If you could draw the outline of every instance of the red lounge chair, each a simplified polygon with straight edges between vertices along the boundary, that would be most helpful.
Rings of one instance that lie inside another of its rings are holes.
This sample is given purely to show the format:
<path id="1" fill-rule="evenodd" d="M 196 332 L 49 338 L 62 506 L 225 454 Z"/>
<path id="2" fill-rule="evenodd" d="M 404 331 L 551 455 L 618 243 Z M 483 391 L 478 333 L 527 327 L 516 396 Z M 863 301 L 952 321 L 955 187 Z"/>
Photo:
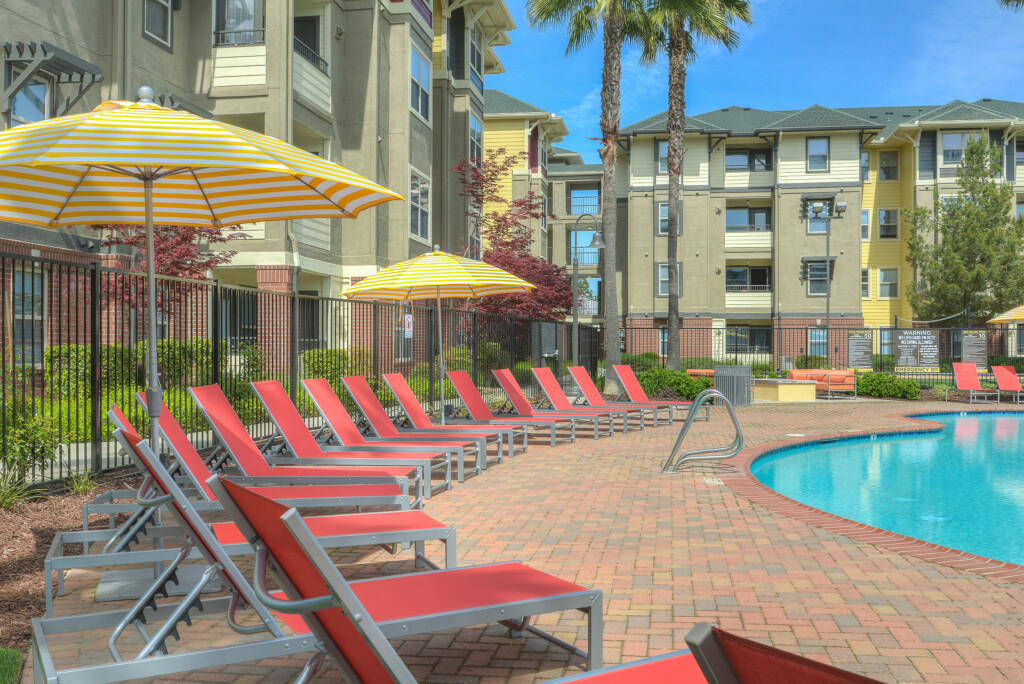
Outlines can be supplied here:
<path id="1" fill-rule="evenodd" d="M 652 402 L 647 396 L 643 390 L 631 367 L 627 365 L 616 365 L 612 368 L 620 382 L 625 394 L 631 402 L 654 403 L 665 406 L 669 406 L 682 411 L 690 411 L 693 402 L 685 401 L 663 401 Z M 705 421 L 709 416 L 710 407 L 705 405 Z"/>
<path id="2" fill-rule="evenodd" d="M 222 478 L 210 478 L 226 509 L 257 549 L 254 586 L 259 600 L 279 611 L 300 613 L 312 632 L 336 661 L 349 682 L 415 682 L 386 639 L 499 621 L 517 635 L 527 631 L 586 659 L 588 667 L 599 665 L 602 657 L 602 594 L 514 562 L 460 568 L 347 582 L 297 512 Z M 530 625 L 527 616 L 577 609 L 587 615 L 588 654 Z M 267 595 L 265 578 L 269 565 L 286 598 Z"/>
<path id="3" fill-rule="evenodd" d="M 995 396 L 995 403 L 999 403 L 1000 394 L 998 390 L 985 390 L 981 387 L 976 365 L 972 363 L 953 362 L 953 369 L 956 386 L 956 391 L 968 391 L 969 403 L 994 403 L 991 399 L 982 398 Z M 945 400 L 948 400 L 948 394 L 951 390 L 947 388 L 945 392 Z"/>
<path id="4" fill-rule="evenodd" d="M 452 436 L 424 433 L 416 431 L 401 432 L 395 426 L 365 378 L 361 376 L 342 377 L 345 387 L 366 419 L 371 429 L 378 439 L 430 447 L 440 447 L 458 450 L 457 477 L 459 482 L 464 482 L 464 456 L 466 451 L 472 448 L 475 458 L 474 473 L 479 474 L 486 466 L 486 436 L 473 438 L 468 441 Z M 340 433 L 336 436 L 344 443 L 354 440 L 359 432 L 353 423 L 352 429 Z M 343 408 L 343 404 L 338 400 L 337 405 Z M 334 418 L 340 418 L 334 410 Z M 361 434 L 357 439 L 364 439 Z M 349 416 L 346 409 L 345 416 Z"/>
<path id="5" fill-rule="evenodd" d="M 610 415 L 593 413 L 588 411 L 544 411 L 534 409 L 528 398 L 522 391 L 509 369 L 497 369 L 492 371 L 500 386 L 507 396 L 509 402 L 518 415 L 528 417 L 574 418 L 577 422 L 588 421 L 593 425 L 593 436 L 596 440 L 602 435 L 613 435 L 612 419 Z M 607 430 L 600 427 L 607 422 Z"/>
<path id="6" fill-rule="evenodd" d="M 653 420 L 653 427 L 659 427 L 659 413 L 665 411 L 669 425 L 673 425 L 673 411 L 672 406 L 658 402 L 609 402 L 605 400 L 600 391 L 592 380 L 584 367 L 580 366 L 573 366 L 569 368 L 570 374 L 579 388 L 584 398 L 590 406 L 615 408 L 622 407 L 636 407 L 650 413 Z"/>
<path id="7" fill-rule="evenodd" d="M 270 465 L 267 461 L 230 405 L 218 385 L 190 388 L 190 392 L 209 423 L 218 441 L 244 476 L 251 477 L 271 476 L 283 483 L 293 483 L 304 484 L 315 478 L 324 483 L 338 484 L 395 482 L 397 478 L 416 483 L 417 495 L 413 503 L 414 508 L 420 506 L 427 490 L 419 467 L 336 467 L 301 465 Z"/>
<path id="8" fill-rule="evenodd" d="M 455 388 L 471 420 L 476 424 L 489 425 L 500 425 L 511 424 L 520 425 L 527 429 L 542 430 L 549 433 L 551 446 L 567 441 L 571 443 L 575 441 L 575 418 L 527 418 L 512 416 L 496 417 L 490 410 L 474 384 L 467 371 L 448 371 L 448 376 Z M 569 428 L 570 437 L 557 437 L 556 431 L 560 428 Z"/>
<path id="9" fill-rule="evenodd" d="M 996 380 L 999 394 L 1006 392 L 1010 393 L 1015 403 L 1019 404 L 1021 399 L 1021 394 L 1024 393 L 1024 387 L 1022 387 L 1018 376 L 1016 370 L 1013 366 L 993 366 L 992 370 Z"/>
<path id="10" fill-rule="evenodd" d="M 527 445 L 527 432 L 524 427 L 515 425 L 492 425 L 487 427 L 465 424 L 438 424 L 433 422 L 424 410 L 415 394 L 401 373 L 390 373 L 382 376 L 399 403 L 410 425 L 419 433 L 451 434 L 451 436 L 485 435 L 489 443 L 497 443 L 499 447 L 499 464 L 504 454 L 504 445 L 508 445 L 507 455 L 512 456 L 519 452 L 525 452 Z M 514 443 L 517 435 L 522 438 L 522 445 L 517 448 Z"/>
<path id="11" fill-rule="evenodd" d="M 263 381 L 258 383 L 251 383 L 259 399 L 264 405 L 277 434 L 283 438 L 284 446 L 281 451 L 285 456 L 270 456 L 270 463 L 303 463 L 311 465 L 387 465 L 391 464 L 420 467 L 426 485 L 425 492 L 433 492 L 432 477 L 435 471 L 440 471 L 443 481 L 438 487 L 442 490 L 451 488 L 451 458 L 444 449 L 398 447 L 385 444 L 365 449 L 360 445 L 325 447 L 317 442 L 281 384 L 276 381 Z"/>
<path id="12" fill-rule="evenodd" d="M 644 425 L 644 416 L 642 411 L 636 408 L 616 407 L 598 407 L 572 404 L 564 393 L 558 380 L 549 367 L 534 367 L 532 371 L 549 405 L 556 411 L 587 411 L 599 415 L 618 416 L 621 420 L 623 434 L 632 428 L 643 430 Z M 632 425 L 630 421 L 634 416 L 640 419 L 638 425 Z"/>

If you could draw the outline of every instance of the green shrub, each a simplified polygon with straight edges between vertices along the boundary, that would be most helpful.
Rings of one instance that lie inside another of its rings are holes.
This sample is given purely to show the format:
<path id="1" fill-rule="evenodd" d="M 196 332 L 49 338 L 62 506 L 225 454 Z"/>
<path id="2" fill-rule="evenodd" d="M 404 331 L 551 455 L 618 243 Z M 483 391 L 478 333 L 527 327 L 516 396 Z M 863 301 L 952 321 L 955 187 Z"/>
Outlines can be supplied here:
<path id="1" fill-rule="evenodd" d="M 638 374 L 661 366 L 660 358 L 658 354 L 653 352 L 647 352 L 640 354 L 622 354 L 621 359 L 623 364 L 628 365 Z"/>
<path id="2" fill-rule="evenodd" d="M 705 376 L 699 376 L 695 377 L 683 372 L 675 372 L 673 381 L 671 385 L 678 397 L 690 400 L 694 399 L 700 392 L 713 386 L 713 379 Z"/>
<path id="3" fill-rule="evenodd" d="M 654 396 L 663 389 L 672 385 L 676 372 L 661 367 L 657 367 L 645 371 L 637 375 L 637 379 L 644 392 L 649 397 Z"/>
<path id="4" fill-rule="evenodd" d="M 920 398 L 920 387 L 915 381 L 901 378 L 893 374 L 881 373 L 867 373 L 858 376 L 857 390 L 859 395 L 868 396 L 916 400 Z"/>
<path id="5" fill-rule="evenodd" d="M 894 372 L 896 357 L 892 354 L 873 354 L 873 372 L 890 373 Z"/>
<path id="6" fill-rule="evenodd" d="M 939 360 L 939 368 L 940 372 L 947 373 L 953 373 L 953 360 L 945 358 Z"/>
<path id="7" fill-rule="evenodd" d="M 513 377 L 521 384 L 527 384 L 533 381 L 532 367 L 533 367 L 532 361 L 528 360 L 515 362 L 512 369 Z"/>
<path id="8" fill-rule="evenodd" d="M 333 382 L 346 375 L 351 375 L 348 351 L 339 349 L 310 349 L 301 352 L 302 377 L 309 379 L 326 379 Z"/>
<path id="9" fill-rule="evenodd" d="M 712 369 L 716 362 L 710 357 L 705 357 L 698 356 L 694 357 L 682 357 L 680 360 L 682 369 Z M 723 363 L 718 365 L 728 365 Z"/>
<path id="10" fill-rule="evenodd" d="M 990 355 L 988 358 L 988 367 L 991 368 L 994 366 L 1012 366 L 1017 374 L 1024 373 L 1024 357 L 1018 356 L 1012 356 Z"/>
<path id="11" fill-rule="evenodd" d="M 91 345 L 82 344 L 78 345 L 68 344 L 50 346 L 45 349 L 43 358 L 44 380 L 49 391 L 55 396 L 70 397 L 89 392 L 90 386 Z M 140 371 L 139 361 L 134 348 L 121 345 L 109 344 L 101 345 L 100 368 L 101 386 L 108 387 L 135 383 Z"/>
<path id="12" fill-rule="evenodd" d="M 827 360 L 825 356 L 819 355 L 802 355 L 795 358 L 795 366 L 799 369 L 828 369 Z"/>
<path id="13" fill-rule="evenodd" d="M 484 371 L 489 373 L 492 369 L 508 368 L 508 345 L 497 341 L 486 341 L 478 344 L 478 370 Z"/>
<path id="14" fill-rule="evenodd" d="M 700 392 L 713 386 L 713 378 L 701 376 L 694 377 L 683 371 L 673 371 L 659 367 L 644 372 L 638 375 L 638 380 L 643 390 L 649 397 L 656 396 L 664 390 L 669 388 L 677 397 L 691 400 Z"/>
<path id="15" fill-rule="evenodd" d="M 769 362 L 756 362 L 750 364 L 752 373 L 756 374 L 757 373 L 765 374 L 772 373 L 775 369 L 773 363 Z"/>

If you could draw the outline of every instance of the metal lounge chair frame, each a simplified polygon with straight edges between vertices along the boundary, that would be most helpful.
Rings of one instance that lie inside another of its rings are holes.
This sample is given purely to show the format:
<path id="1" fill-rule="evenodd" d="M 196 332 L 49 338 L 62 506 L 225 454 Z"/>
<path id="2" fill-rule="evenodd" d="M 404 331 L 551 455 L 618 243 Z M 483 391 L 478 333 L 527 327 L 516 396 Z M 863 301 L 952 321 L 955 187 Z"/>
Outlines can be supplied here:
<path id="1" fill-rule="evenodd" d="M 535 409 L 516 381 L 510 370 L 506 369 L 493 369 L 492 373 L 507 396 L 506 406 L 511 406 L 516 413 L 525 417 L 548 417 L 555 418 L 566 417 L 573 418 L 578 422 L 590 422 L 593 428 L 593 439 L 598 439 L 603 435 L 611 436 L 614 431 L 613 420 L 611 415 L 607 413 L 595 413 L 587 411 L 549 411 Z M 601 427 L 607 422 L 607 430 Z"/>
<path id="2" fill-rule="evenodd" d="M 266 500 L 226 480 L 211 478 L 228 511 L 258 551 L 254 582 L 258 599 L 279 612 L 299 612 L 351 683 L 365 681 L 369 672 L 375 682 L 386 673 L 391 681 L 415 682 L 386 639 L 492 622 L 505 624 L 516 637 L 528 631 L 585 659 L 589 668 L 600 666 L 602 655 L 602 592 L 584 588 L 516 563 L 501 563 L 348 582 L 316 541 L 297 511 Z M 577 609 L 588 616 L 588 649 L 587 653 L 529 624 L 531 615 Z M 265 575 L 269 566 L 288 600 L 272 597 L 265 591 Z M 430 595 L 410 592 L 407 586 L 410 580 Z M 501 598 L 488 599 L 489 589 L 501 586 Z M 360 596 L 377 602 L 367 608 Z M 375 621 L 371 609 L 384 617 Z"/>
<path id="3" fill-rule="evenodd" d="M 460 440 L 456 437 L 416 431 L 400 432 L 394 424 L 365 378 L 361 376 L 346 376 L 341 379 L 348 393 L 364 417 L 374 439 L 427 446 L 451 448 L 457 448 L 457 480 L 463 483 L 465 476 L 465 458 L 468 446 L 473 445 L 474 465 L 470 473 L 479 474 L 486 469 L 487 437 L 483 436 Z M 337 404 L 332 406 L 331 415 L 335 422 L 344 420 L 336 406 L 344 407 L 339 398 Z M 342 433 L 338 438 L 345 439 Z"/>
<path id="4" fill-rule="evenodd" d="M 613 365 L 612 369 L 624 390 L 616 400 L 621 400 L 623 396 L 627 396 L 630 401 L 645 403 L 655 403 L 665 406 L 669 406 L 676 410 L 688 412 L 694 403 L 690 401 L 651 401 L 643 390 L 631 367 L 627 365 Z M 703 417 L 696 420 L 710 420 L 710 407 L 705 405 L 704 409 L 705 413 Z"/>
<path id="5" fill-rule="evenodd" d="M 1000 390 L 986 390 L 981 388 L 977 368 L 974 363 L 953 362 L 953 370 L 956 387 L 945 389 L 945 400 L 948 401 L 948 395 L 950 391 L 963 391 L 968 393 L 969 403 L 1000 403 Z M 994 400 L 981 398 L 995 396 Z"/>
<path id="6" fill-rule="evenodd" d="M 645 402 L 625 401 L 607 402 L 583 366 L 571 366 L 569 370 L 570 374 L 587 403 L 592 406 L 614 408 L 638 408 L 644 410 L 652 419 L 652 427 L 660 427 L 660 413 L 664 412 L 669 425 L 673 425 L 674 419 L 673 407 L 667 404 L 658 402 Z"/>
<path id="7" fill-rule="evenodd" d="M 411 507 L 422 507 L 422 502 L 429 495 L 422 476 L 423 468 L 415 466 L 401 466 L 377 467 L 359 466 L 343 467 L 306 464 L 298 465 L 273 465 L 268 462 L 228 402 L 218 385 L 189 388 L 189 392 L 204 415 L 226 457 L 218 462 L 223 465 L 227 458 L 247 477 L 271 476 L 283 483 L 305 484 L 312 476 L 325 483 L 350 484 L 355 483 L 408 482 L 416 487 L 416 493 Z M 220 412 L 213 412 L 213 408 L 219 408 Z"/>
<path id="8" fill-rule="evenodd" d="M 519 425 L 489 426 L 474 425 L 466 423 L 448 423 L 441 425 L 431 421 L 430 416 L 426 413 L 403 375 L 399 373 L 391 373 L 381 375 L 401 407 L 409 425 L 419 433 L 429 433 L 457 435 L 465 435 L 479 434 L 486 435 L 488 443 L 497 443 L 499 447 L 498 459 L 491 459 L 488 463 L 496 462 L 501 463 L 505 454 L 511 457 L 519 453 L 524 453 L 527 449 L 528 434 L 524 426 Z M 522 446 L 516 447 L 516 436 L 522 437 Z"/>
<path id="9" fill-rule="evenodd" d="M 546 367 L 533 367 L 532 372 L 544 395 L 546 403 L 555 411 L 587 411 L 599 415 L 607 415 L 613 418 L 617 416 L 621 422 L 622 432 L 626 433 L 632 429 L 644 430 L 645 421 L 643 409 L 634 407 L 597 407 L 586 405 L 575 405 L 568 399 L 550 368 Z M 639 422 L 633 426 L 631 418 L 639 418 Z"/>
<path id="10" fill-rule="evenodd" d="M 1021 401 L 1021 395 L 1024 394 L 1024 387 L 1022 387 L 1016 370 L 1013 366 L 992 366 L 992 371 L 995 377 L 997 384 L 997 390 L 1000 394 L 1005 393 L 1010 393 L 1014 403 L 1019 404 Z"/>
<path id="11" fill-rule="evenodd" d="M 433 492 L 432 480 L 435 472 L 440 472 L 442 481 L 437 488 L 443 491 L 451 488 L 451 452 L 441 448 L 388 445 L 383 444 L 364 449 L 363 445 L 347 446 L 325 446 L 317 442 L 281 384 L 275 380 L 251 384 L 265 407 L 276 432 L 283 439 L 283 446 L 276 456 L 267 456 L 268 462 L 277 465 L 338 465 L 367 466 L 403 465 L 420 468 L 422 477 L 426 484 L 426 491 Z"/>
<path id="12" fill-rule="evenodd" d="M 492 413 L 470 377 L 467 371 L 448 371 L 447 374 L 462 402 L 453 413 L 453 418 L 465 409 L 471 424 L 490 425 L 501 425 L 512 424 L 521 426 L 527 430 L 532 429 L 539 431 L 548 432 L 551 446 L 564 442 L 574 443 L 575 439 L 575 418 L 525 418 L 518 416 L 508 415 L 499 418 Z M 559 428 L 569 429 L 569 437 L 558 437 L 557 432 Z"/>

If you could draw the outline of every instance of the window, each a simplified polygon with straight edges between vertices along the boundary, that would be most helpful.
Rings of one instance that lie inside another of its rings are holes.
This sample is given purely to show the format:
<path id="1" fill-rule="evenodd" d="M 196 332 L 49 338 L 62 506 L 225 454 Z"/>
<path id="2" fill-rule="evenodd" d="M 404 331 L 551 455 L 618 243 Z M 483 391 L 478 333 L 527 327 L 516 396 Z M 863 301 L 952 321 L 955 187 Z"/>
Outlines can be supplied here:
<path id="1" fill-rule="evenodd" d="M 861 295 L 862 299 L 871 299 L 871 286 L 870 269 L 864 268 L 863 267 L 861 277 Z"/>
<path id="2" fill-rule="evenodd" d="M 725 268 L 726 292 L 771 292 L 771 268 L 759 266 L 749 267 L 734 266 Z"/>
<path id="3" fill-rule="evenodd" d="M 43 332 L 44 282 L 43 272 L 22 269 L 13 271 L 13 342 L 14 362 L 18 365 L 33 365 L 42 363 L 44 341 Z"/>
<path id="4" fill-rule="evenodd" d="M 870 182 L 870 152 L 860 152 L 860 178 L 862 182 Z"/>
<path id="5" fill-rule="evenodd" d="M 410 220 L 410 234 L 422 240 L 429 242 L 430 236 L 429 213 L 429 180 L 414 170 L 410 172 L 409 204 L 411 213 Z"/>
<path id="6" fill-rule="evenodd" d="M 656 156 L 658 173 L 663 174 L 668 174 L 668 162 L 667 158 L 668 152 L 668 141 L 656 141 Z"/>
<path id="7" fill-rule="evenodd" d="M 819 138 L 812 138 L 810 137 L 806 139 L 807 172 L 827 172 L 829 169 L 829 138 L 825 137 Z"/>
<path id="8" fill-rule="evenodd" d="M 770 209 L 765 207 L 755 208 L 740 207 L 738 208 L 726 208 L 726 232 L 757 231 L 770 231 Z"/>
<path id="9" fill-rule="evenodd" d="M 482 30 L 475 26 L 470 32 L 470 80 L 478 91 L 482 93 L 484 89 L 483 78 L 484 71 L 483 66 L 483 37 Z"/>
<path id="10" fill-rule="evenodd" d="M 11 126 L 27 123 L 38 122 L 50 117 L 51 113 L 51 81 L 37 76 L 30 79 L 17 93 L 10 102 L 11 110 L 10 118 Z M 12 70 L 12 81 L 20 75 L 21 70 Z"/>
<path id="11" fill-rule="evenodd" d="M 890 355 L 894 353 L 894 330 L 890 329 L 883 329 L 879 328 L 879 353 Z"/>
<path id="12" fill-rule="evenodd" d="M 409 360 L 412 358 L 413 346 L 413 337 L 406 337 L 405 330 L 405 316 L 413 314 L 412 307 L 398 306 L 395 314 L 394 337 L 394 355 L 396 360 Z"/>
<path id="13" fill-rule="evenodd" d="M 1016 142 L 1016 165 L 1024 165 L 1024 142 Z"/>
<path id="14" fill-rule="evenodd" d="M 548 162 L 548 149 L 547 145 L 542 142 L 540 144 L 540 165 L 542 170 L 545 170 Z"/>
<path id="15" fill-rule="evenodd" d="M 824 217 L 830 215 L 832 209 L 831 200 L 812 200 L 807 202 L 806 207 L 808 220 L 807 231 L 808 234 L 819 234 L 824 235 L 828 229 L 829 219 Z M 816 215 L 813 210 L 815 204 L 823 204 L 821 213 Z"/>
<path id="16" fill-rule="evenodd" d="M 878 173 L 880 181 L 898 181 L 899 152 L 896 150 L 879 151 L 879 168 Z"/>
<path id="17" fill-rule="evenodd" d="M 814 261 L 806 263 L 807 296 L 823 296 L 827 294 L 828 290 L 828 268 L 825 261 Z"/>
<path id="18" fill-rule="evenodd" d="M 668 203 L 658 203 L 658 220 L 657 235 L 668 235 L 668 222 L 669 218 Z"/>
<path id="19" fill-rule="evenodd" d="M 1024 217 L 1024 202 L 1018 202 L 1016 205 L 1016 216 L 1019 218 Z"/>
<path id="20" fill-rule="evenodd" d="M 661 326 L 659 330 L 659 355 L 665 357 L 668 353 L 668 335 L 669 331 L 667 326 Z"/>
<path id="21" fill-rule="evenodd" d="M 173 17 L 172 0 L 143 0 L 143 35 L 147 38 L 168 49 L 172 48 L 172 39 Z"/>
<path id="22" fill-rule="evenodd" d="M 474 114 L 470 114 L 470 121 L 469 144 L 469 158 L 472 160 L 482 160 L 483 155 L 482 134 L 482 125 L 480 119 Z"/>
<path id="23" fill-rule="evenodd" d="M 726 171 L 771 171 L 771 151 L 766 149 L 755 149 L 753 150 L 745 149 L 730 148 L 726 150 L 726 159 L 725 164 Z"/>
<path id="24" fill-rule="evenodd" d="M 412 48 L 411 53 L 411 109 L 417 113 L 426 121 L 430 122 L 430 65 L 427 59 L 416 48 Z"/>
<path id="25" fill-rule="evenodd" d="M 870 240 L 870 217 L 871 213 L 870 210 L 864 209 L 861 213 L 861 236 L 862 240 Z"/>
<path id="26" fill-rule="evenodd" d="M 731 354 L 746 353 L 763 353 L 772 351 L 772 329 L 768 327 L 731 326 L 726 328 L 726 352 Z"/>
<path id="27" fill-rule="evenodd" d="M 240 44 L 262 44 L 264 40 L 264 0 L 218 0 L 216 7 L 216 25 L 214 41 L 215 45 Z"/>
<path id="28" fill-rule="evenodd" d="M 569 187 L 567 214 L 575 216 L 586 214 L 591 214 L 596 215 L 600 213 L 600 188 L 596 185 L 576 185 Z"/>
<path id="29" fill-rule="evenodd" d="M 879 291 L 878 293 L 879 299 L 893 299 L 899 297 L 898 280 L 898 268 L 891 268 L 889 269 L 879 269 Z"/>
<path id="30" fill-rule="evenodd" d="M 898 238 L 898 211 L 890 209 L 888 210 L 883 209 L 879 211 L 879 239 L 894 239 Z"/>
<path id="31" fill-rule="evenodd" d="M 303 16 L 294 18 L 293 22 L 294 40 L 309 50 L 298 50 L 298 52 L 308 59 L 310 53 L 319 57 L 320 51 L 320 16 Z"/>
<path id="32" fill-rule="evenodd" d="M 961 161 L 963 149 L 966 145 L 977 134 L 962 132 L 956 133 L 942 133 L 943 163 L 950 164 L 956 164 Z"/>
<path id="33" fill-rule="evenodd" d="M 826 357 L 828 356 L 828 347 L 827 330 L 822 328 L 812 328 L 808 330 L 808 354 Z"/>
<path id="34" fill-rule="evenodd" d="M 657 297 L 665 297 L 669 296 L 669 264 L 663 262 L 657 264 Z M 683 290 L 681 274 L 681 270 L 677 264 L 677 279 L 680 298 L 683 294 Z"/>

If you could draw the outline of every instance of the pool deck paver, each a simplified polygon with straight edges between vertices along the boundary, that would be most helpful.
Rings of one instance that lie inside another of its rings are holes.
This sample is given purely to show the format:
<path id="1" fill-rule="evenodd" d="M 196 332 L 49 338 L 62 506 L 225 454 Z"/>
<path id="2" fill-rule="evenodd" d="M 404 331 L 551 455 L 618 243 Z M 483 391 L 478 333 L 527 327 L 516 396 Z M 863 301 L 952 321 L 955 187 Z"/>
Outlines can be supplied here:
<path id="1" fill-rule="evenodd" d="M 761 404 L 737 409 L 748 448 L 738 457 L 718 464 L 706 463 L 677 475 L 661 475 L 659 470 L 678 433 L 679 424 L 552 448 L 533 441 L 527 454 L 498 465 L 428 502 L 427 512 L 458 529 L 460 565 L 515 559 L 604 593 L 604 660 L 608 665 L 686 647 L 682 636 L 698 621 L 707 620 L 735 632 L 888 682 L 1024 682 L 1024 583 L 1019 569 L 917 542 L 817 512 L 764 489 L 750 478 L 745 464 L 769 444 L 823 436 L 921 426 L 903 414 L 950 410 L 1007 410 L 1007 406 L 970 407 L 960 404 L 877 401 L 863 398 L 810 404 Z M 475 684 L 542 681 L 578 671 L 564 653 L 535 638 L 507 639 L 503 628 L 491 625 L 395 640 L 396 647 L 419 681 Z M 233 682 L 284 682 L 295 676 L 304 659 L 296 656 L 178 675 L 173 681 Z M 357 576 L 412 571 L 408 555 L 365 549 L 334 556 Z M 95 573 L 80 571 L 68 578 L 69 593 L 55 602 L 58 616 L 111 609 L 116 605 L 92 603 Z M 62 638 L 55 657 L 64 664 L 105 661 L 105 634 L 89 633 Z M 179 649 L 237 642 L 238 638 L 219 620 L 198 619 Z M 698 448 L 729 443 L 732 425 L 719 409 L 708 423 L 696 422 L 686 445 Z M 585 621 L 577 614 L 539 616 L 535 622 L 567 641 L 585 636 Z M 316 681 L 337 681 L 340 672 L 329 666 Z"/>

